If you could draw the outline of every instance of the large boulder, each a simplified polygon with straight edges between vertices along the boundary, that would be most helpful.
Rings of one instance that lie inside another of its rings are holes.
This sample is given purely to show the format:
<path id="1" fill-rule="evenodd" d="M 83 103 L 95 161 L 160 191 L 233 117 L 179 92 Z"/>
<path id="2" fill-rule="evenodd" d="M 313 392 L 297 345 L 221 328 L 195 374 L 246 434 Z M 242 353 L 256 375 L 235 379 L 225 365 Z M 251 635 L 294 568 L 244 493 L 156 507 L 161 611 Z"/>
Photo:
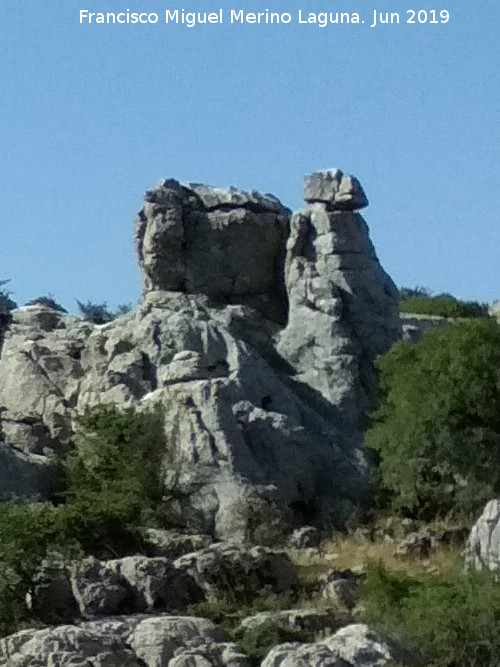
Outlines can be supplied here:
<path id="1" fill-rule="evenodd" d="M 220 543 L 199 551 L 184 555 L 174 562 L 174 569 L 195 581 L 209 602 L 215 602 L 228 596 L 241 600 L 254 596 L 256 592 L 265 590 L 275 593 L 288 593 L 296 588 L 297 582 L 295 568 L 285 553 L 278 552 L 262 547 L 242 548 L 236 545 Z"/>
<path id="2" fill-rule="evenodd" d="M 293 218 L 287 243 L 289 212 L 272 196 L 166 181 L 148 194 L 135 228 L 138 254 L 146 291 L 137 309 L 109 323 L 98 326 L 39 304 L 12 311 L 0 357 L 0 454 L 10 457 L 14 475 L 0 472 L 0 495 L 49 496 L 51 490 L 49 473 L 72 436 L 75 415 L 99 403 L 159 409 L 164 416 L 165 442 L 164 484 L 171 520 L 182 529 L 224 539 L 274 544 L 295 527 L 306 524 L 329 527 L 342 524 L 368 491 L 369 472 L 361 441 L 364 416 L 374 392 L 374 360 L 400 336 L 396 290 L 378 262 L 363 219 L 351 210 L 362 205 L 360 184 L 341 175 L 338 189 L 325 185 L 317 197 L 307 185 L 309 206 Z M 339 211 L 338 192 L 344 199 Z M 334 203 L 322 200 L 333 195 Z"/>
<path id="3" fill-rule="evenodd" d="M 262 667 L 302 667 L 302 665 L 311 665 L 317 667 L 389 667 L 394 664 L 411 666 L 421 664 L 418 656 L 412 654 L 396 642 L 386 637 L 379 635 L 363 624 L 353 624 L 342 628 L 334 634 L 314 644 L 285 644 L 273 648 L 262 663 Z"/>
<path id="4" fill-rule="evenodd" d="M 284 293 L 282 279 L 282 270 L 289 212 L 276 198 L 256 192 L 247 192 L 233 188 L 221 189 L 190 183 L 185 185 L 170 179 L 162 182 L 157 188 L 146 193 L 144 206 L 138 216 L 136 224 L 136 246 L 146 291 L 156 290 L 179 291 L 194 294 L 206 294 L 224 303 L 247 303 L 280 320 L 284 317 Z"/>

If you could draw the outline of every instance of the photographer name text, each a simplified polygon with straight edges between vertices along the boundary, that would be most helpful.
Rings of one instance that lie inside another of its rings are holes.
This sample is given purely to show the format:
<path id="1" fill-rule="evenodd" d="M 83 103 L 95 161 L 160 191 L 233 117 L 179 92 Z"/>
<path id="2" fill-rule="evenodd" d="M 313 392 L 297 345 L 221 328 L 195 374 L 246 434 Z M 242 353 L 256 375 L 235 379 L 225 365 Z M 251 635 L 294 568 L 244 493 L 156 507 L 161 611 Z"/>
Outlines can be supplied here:
<path id="1" fill-rule="evenodd" d="M 390 25 L 408 24 L 412 25 L 435 24 L 447 24 L 450 20 L 450 12 L 445 9 L 409 9 L 397 12 L 390 12 L 373 9 L 365 15 L 355 12 L 334 11 L 330 12 L 318 12 L 303 10 L 294 13 L 266 10 L 262 12 L 251 12 L 241 9 L 224 10 L 220 8 L 205 12 L 191 11 L 183 9 L 166 9 L 163 13 L 151 12 L 132 12 L 128 10 L 119 12 L 96 12 L 83 9 L 79 10 L 79 23 L 88 25 L 101 24 L 123 25 L 128 24 L 178 24 L 190 28 L 203 25 L 227 24 L 232 25 L 287 25 L 291 24 L 312 25 L 322 28 L 340 25 L 365 25 L 373 28 Z"/>

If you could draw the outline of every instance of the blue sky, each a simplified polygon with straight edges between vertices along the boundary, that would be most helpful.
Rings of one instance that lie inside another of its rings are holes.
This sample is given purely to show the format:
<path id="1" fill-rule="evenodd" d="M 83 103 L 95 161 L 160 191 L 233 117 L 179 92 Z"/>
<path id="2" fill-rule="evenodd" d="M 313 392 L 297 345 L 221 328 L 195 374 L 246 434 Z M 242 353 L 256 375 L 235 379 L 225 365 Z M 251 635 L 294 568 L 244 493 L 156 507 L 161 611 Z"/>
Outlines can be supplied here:
<path id="1" fill-rule="evenodd" d="M 0 99 L 1 211 L 0 278 L 10 278 L 14 299 L 19 303 L 49 292 L 70 311 L 75 309 L 74 298 L 116 304 L 136 301 L 142 288 L 133 250 L 133 219 L 141 205 L 143 192 L 165 177 L 271 191 L 293 210 L 301 207 L 302 175 L 323 167 L 339 167 L 359 177 L 371 202 L 364 213 L 381 260 L 398 285 L 421 286 L 487 302 L 500 297 L 499 154 L 500 94 L 498 31 L 500 15 L 499 0 L 453 1 L 449 6 L 425 2 L 349 0 L 332 4 L 324 0 L 270 0 L 244 4 L 222 0 L 170 4 L 156 0 L 101 1 L 3 0 L 0 10 Z M 79 10 L 157 12 L 162 20 L 166 8 L 216 12 L 220 8 L 290 12 L 294 20 L 290 25 L 208 25 L 191 28 L 179 25 L 79 25 Z M 357 11 L 367 23 L 321 27 L 296 23 L 299 8 L 303 11 Z M 452 17 L 446 25 L 406 24 L 406 9 L 448 9 Z M 369 28 L 374 9 L 400 12 L 402 23 Z"/>

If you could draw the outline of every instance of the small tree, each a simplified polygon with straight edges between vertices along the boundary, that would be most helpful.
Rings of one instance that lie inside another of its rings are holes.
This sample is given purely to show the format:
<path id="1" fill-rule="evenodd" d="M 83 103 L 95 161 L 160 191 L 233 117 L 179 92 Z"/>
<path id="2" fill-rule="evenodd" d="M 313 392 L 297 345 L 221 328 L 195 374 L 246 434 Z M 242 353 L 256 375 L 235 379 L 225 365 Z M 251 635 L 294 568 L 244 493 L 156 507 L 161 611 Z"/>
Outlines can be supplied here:
<path id="1" fill-rule="evenodd" d="M 96 324 L 104 324 L 112 321 L 116 316 L 109 310 L 106 301 L 100 304 L 96 304 L 89 301 L 87 303 L 83 303 L 78 300 L 76 300 L 80 311 L 84 318 L 85 319 Z"/>
<path id="2" fill-rule="evenodd" d="M 489 499 L 500 493 L 500 327 L 493 319 L 480 319 L 431 330 L 416 344 L 404 342 L 393 347 L 379 362 L 382 396 L 380 406 L 373 416 L 374 422 L 366 437 L 366 443 L 378 454 L 381 486 L 388 494 L 391 507 L 409 515 L 431 518 L 448 513 L 459 514 L 476 512 Z"/>
<path id="3" fill-rule="evenodd" d="M 13 309 L 17 308 L 17 304 L 10 298 L 11 292 L 5 289 L 4 286 L 10 282 L 10 280 L 0 280 L 0 314 L 7 314 Z"/>
<path id="4" fill-rule="evenodd" d="M 51 294 L 47 295 L 41 296 L 26 302 L 25 306 L 37 305 L 41 305 L 56 311 L 63 313 L 67 313 L 68 311 L 55 301 Z"/>
<path id="5" fill-rule="evenodd" d="M 66 514 L 74 525 L 71 530 L 79 535 L 80 540 L 88 550 L 94 545 L 121 541 L 129 526 L 147 523 L 154 520 L 156 511 L 161 504 L 163 488 L 161 474 L 165 445 L 162 423 L 159 414 L 154 412 L 138 412 L 132 408 L 120 409 L 113 406 L 99 406 L 86 412 L 78 420 L 73 451 L 68 454 L 64 464 L 67 484 L 66 499 Z"/>

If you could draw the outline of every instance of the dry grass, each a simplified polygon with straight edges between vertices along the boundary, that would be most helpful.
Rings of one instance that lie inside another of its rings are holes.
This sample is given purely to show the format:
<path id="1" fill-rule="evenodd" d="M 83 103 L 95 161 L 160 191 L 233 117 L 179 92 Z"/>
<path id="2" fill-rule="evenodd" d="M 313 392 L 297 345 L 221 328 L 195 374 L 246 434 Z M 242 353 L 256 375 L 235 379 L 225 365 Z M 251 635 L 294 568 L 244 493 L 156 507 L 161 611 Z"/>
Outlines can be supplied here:
<path id="1" fill-rule="evenodd" d="M 298 569 L 300 580 L 305 584 L 311 584 L 323 574 L 333 569 L 338 570 L 357 570 L 361 571 L 368 566 L 380 563 L 387 569 L 391 571 L 401 571 L 413 575 L 429 573 L 444 573 L 455 571 L 461 567 L 461 549 L 457 546 L 445 545 L 431 552 L 428 558 L 408 557 L 403 557 L 396 555 L 396 544 L 391 541 L 382 540 L 374 541 L 354 536 L 348 536 L 343 538 L 324 542 L 318 550 L 302 551 L 292 551 L 288 554 Z"/>

